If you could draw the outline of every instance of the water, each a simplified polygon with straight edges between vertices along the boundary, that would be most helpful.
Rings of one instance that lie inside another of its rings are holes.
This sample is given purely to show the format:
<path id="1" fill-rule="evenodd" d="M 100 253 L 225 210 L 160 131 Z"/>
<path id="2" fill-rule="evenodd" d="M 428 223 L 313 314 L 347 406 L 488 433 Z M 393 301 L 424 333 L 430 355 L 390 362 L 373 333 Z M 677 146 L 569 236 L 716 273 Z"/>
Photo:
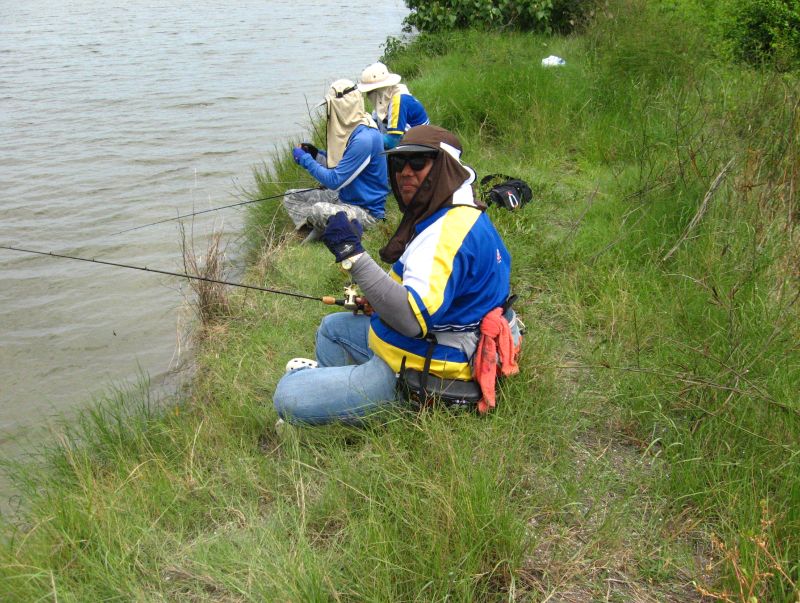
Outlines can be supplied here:
<path id="1" fill-rule="evenodd" d="M 117 231 L 176 215 L 236 202 L 238 193 L 251 185 L 251 170 L 288 138 L 301 136 L 308 122 L 307 104 L 321 99 L 331 81 L 340 77 L 356 78 L 363 67 L 377 59 L 387 35 L 398 35 L 406 10 L 402 0 L 296 1 L 242 0 L 235 2 L 156 0 L 146 3 L 117 0 L 0 0 L 0 244 L 182 271 L 179 232 L 174 222 L 113 236 Z M 187 354 L 181 342 L 186 284 L 166 277 L 0 250 L 0 457 L 18 454 L 20 435 L 40 430 L 54 416 L 70 412 L 110 385 L 130 382 L 142 371 L 159 383 Z M 227 209 L 194 222 L 198 240 L 215 225 L 228 231 L 232 250 L 242 213 Z"/>

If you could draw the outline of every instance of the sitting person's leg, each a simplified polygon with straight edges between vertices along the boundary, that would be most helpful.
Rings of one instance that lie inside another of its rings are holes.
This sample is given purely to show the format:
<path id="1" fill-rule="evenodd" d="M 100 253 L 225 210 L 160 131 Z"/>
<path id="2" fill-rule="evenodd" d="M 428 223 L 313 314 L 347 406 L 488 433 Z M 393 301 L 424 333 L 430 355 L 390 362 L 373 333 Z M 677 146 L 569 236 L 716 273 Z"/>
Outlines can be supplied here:
<path id="1" fill-rule="evenodd" d="M 285 192 L 282 203 L 297 230 L 308 224 L 308 220 L 312 207 L 319 202 L 334 203 L 338 200 L 338 194 L 334 191 L 326 189 L 314 189 L 310 190 L 298 189 L 290 189 Z"/>
<path id="2" fill-rule="evenodd" d="M 331 367 L 365 363 L 374 355 L 368 344 L 370 318 L 362 314 L 354 315 L 348 312 L 336 312 L 325 316 L 322 321 L 316 333 L 316 356 L 320 367 Z"/>
<path id="3" fill-rule="evenodd" d="M 396 376 L 390 367 L 370 350 L 368 344 L 370 317 L 342 312 L 338 312 L 325 316 L 317 332 L 316 343 L 316 354 L 319 367 L 297 370 L 286 375 L 278 383 L 273 401 L 280 417 L 286 421 L 313 424 L 322 424 L 339 421 L 346 422 L 358 422 L 360 418 L 382 407 L 392 404 L 395 399 Z"/>
<path id="4" fill-rule="evenodd" d="M 280 417 L 288 422 L 318 425 L 336 422 L 359 423 L 366 416 L 395 403 L 395 391 L 396 377 L 394 372 L 379 356 L 374 356 L 364 364 L 330 367 L 310 368 L 289 373 L 280 380 L 272 400 Z"/>
<path id="5" fill-rule="evenodd" d="M 309 225 L 313 227 L 315 232 L 318 232 L 320 236 L 324 230 L 329 218 L 339 212 L 344 211 L 349 220 L 356 219 L 360 221 L 365 230 L 367 230 L 376 224 L 377 220 L 368 212 L 359 206 L 344 203 L 337 199 L 333 201 L 322 201 L 315 203 L 313 207 L 310 211 L 307 220 Z"/>

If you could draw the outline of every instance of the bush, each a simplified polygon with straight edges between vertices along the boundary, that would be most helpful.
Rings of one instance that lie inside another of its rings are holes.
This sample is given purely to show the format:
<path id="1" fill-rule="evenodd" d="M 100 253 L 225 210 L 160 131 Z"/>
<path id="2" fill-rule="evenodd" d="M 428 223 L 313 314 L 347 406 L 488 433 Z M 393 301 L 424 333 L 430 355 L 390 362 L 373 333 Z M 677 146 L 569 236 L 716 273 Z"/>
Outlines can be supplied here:
<path id="1" fill-rule="evenodd" d="M 800 0 L 725 0 L 719 3 L 717 12 L 721 36 L 726 50 L 734 59 L 757 65 L 771 64 L 781 71 L 800 65 Z"/>
<path id="2" fill-rule="evenodd" d="M 522 30 L 565 33 L 573 30 L 593 13 L 598 0 L 425 0 L 406 0 L 406 4 L 412 12 L 403 22 L 407 31 L 415 28 L 422 32 L 437 32 L 454 29 L 468 28 L 483 29 L 501 29 L 506 28 Z"/>

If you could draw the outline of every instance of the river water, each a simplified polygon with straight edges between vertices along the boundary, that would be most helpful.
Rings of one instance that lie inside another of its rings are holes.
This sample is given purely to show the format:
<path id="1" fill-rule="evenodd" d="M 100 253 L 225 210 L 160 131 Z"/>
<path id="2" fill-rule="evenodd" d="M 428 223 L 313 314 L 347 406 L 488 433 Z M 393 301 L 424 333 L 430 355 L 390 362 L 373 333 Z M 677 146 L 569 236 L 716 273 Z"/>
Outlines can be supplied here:
<path id="1" fill-rule="evenodd" d="M 399 34 L 406 10 L 402 0 L 297 0 L 181 1 L 63 0 L 0 0 L 0 244 L 178 271 L 183 270 L 176 222 L 116 235 L 117 231 L 177 215 L 236 202 L 251 184 L 252 168 L 267 160 L 276 146 L 307 131 L 309 105 L 322 98 L 330 82 L 341 77 L 356 79 L 362 68 L 379 58 L 386 36 Z M 159 384 L 187 354 L 181 343 L 187 285 L 169 277 L 0 250 L 0 456 L 13 456 L 55 417 L 69 414 L 111 386 L 135 381 L 142 372 Z M 229 249 L 235 249 L 240 210 L 211 213 L 193 223 L 198 245 L 214 225 L 230 233 Z"/>

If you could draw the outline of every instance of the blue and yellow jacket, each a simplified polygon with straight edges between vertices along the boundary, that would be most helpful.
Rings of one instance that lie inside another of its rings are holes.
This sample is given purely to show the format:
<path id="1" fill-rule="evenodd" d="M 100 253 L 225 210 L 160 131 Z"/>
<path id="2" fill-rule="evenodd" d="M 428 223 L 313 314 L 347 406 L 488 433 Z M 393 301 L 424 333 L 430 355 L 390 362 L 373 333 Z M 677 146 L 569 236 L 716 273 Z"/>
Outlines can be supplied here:
<path id="1" fill-rule="evenodd" d="M 389 103 L 387 112 L 386 133 L 392 135 L 402 135 L 409 129 L 416 126 L 429 124 L 429 118 L 423 106 L 416 98 L 409 94 L 395 94 Z"/>
<path id="2" fill-rule="evenodd" d="M 390 100 L 385 121 L 379 123 L 379 127 L 383 135 L 384 145 L 386 149 L 394 148 L 398 143 L 402 135 L 412 127 L 430 124 L 429 119 L 423 105 L 413 96 L 409 94 L 397 93 Z M 374 112 L 372 117 L 378 122 L 377 116 Z"/>
<path id="3" fill-rule="evenodd" d="M 459 340 L 450 335 L 461 333 L 474 337 L 484 316 L 493 309 L 503 305 L 509 295 L 511 260 L 503 242 L 487 215 L 473 206 L 458 205 L 444 208 L 415 227 L 415 235 L 388 274 L 407 289 L 409 302 L 418 320 L 422 335 L 418 339 L 402 335 L 383 322 L 378 314 L 373 314 L 369 339 L 370 348 L 394 370 L 398 372 L 405 357 L 405 367 L 422 370 L 430 343 L 424 338 L 429 334 L 449 334 L 444 339 L 451 343 Z M 442 378 L 472 380 L 470 357 L 461 346 L 437 344 L 433 348 L 430 372 Z"/>

